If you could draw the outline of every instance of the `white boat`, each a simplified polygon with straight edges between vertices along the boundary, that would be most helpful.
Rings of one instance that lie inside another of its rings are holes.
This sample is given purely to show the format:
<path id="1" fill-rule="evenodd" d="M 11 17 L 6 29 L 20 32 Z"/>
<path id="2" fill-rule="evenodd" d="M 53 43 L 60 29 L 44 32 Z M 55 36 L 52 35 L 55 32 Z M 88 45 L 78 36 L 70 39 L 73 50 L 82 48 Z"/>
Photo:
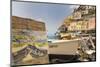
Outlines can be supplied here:
<path id="1" fill-rule="evenodd" d="M 75 55 L 76 54 L 79 42 L 79 40 L 77 39 L 73 39 L 75 40 L 59 40 L 51 41 L 53 42 L 49 43 L 50 47 L 49 50 L 49 54 L 56 54 L 69 55 Z"/>

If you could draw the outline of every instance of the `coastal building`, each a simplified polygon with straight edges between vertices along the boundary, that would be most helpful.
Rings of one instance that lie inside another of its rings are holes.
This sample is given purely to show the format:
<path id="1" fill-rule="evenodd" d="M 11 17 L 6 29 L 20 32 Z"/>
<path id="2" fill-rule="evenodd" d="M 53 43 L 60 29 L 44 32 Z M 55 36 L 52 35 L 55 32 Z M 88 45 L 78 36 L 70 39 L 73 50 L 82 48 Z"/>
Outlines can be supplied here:
<path id="1" fill-rule="evenodd" d="M 95 16 L 96 12 L 95 14 L 96 10 L 95 11 L 96 7 L 95 6 L 91 6 L 87 5 L 88 6 L 84 5 L 80 5 L 77 9 L 75 8 L 72 14 L 72 15 L 69 16 L 65 19 L 63 24 L 62 25 L 64 26 L 60 26 L 58 30 L 61 31 L 58 33 L 62 33 L 62 30 L 64 34 L 68 34 L 68 30 L 69 32 L 72 31 L 78 31 L 88 33 L 86 32 L 93 30 L 91 31 L 95 31 L 96 21 L 95 20 Z M 64 29 L 67 27 L 67 30 Z"/>
<path id="2" fill-rule="evenodd" d="M 94 28 L 95 30 L 95 23 L 96 25 L 95 18 L 95 6 L 82 6 L 84 5 L 79 6 L 76 10 L 75 8 L 74 11 L 72 14 L 73 16 L 72 21 L 68 27 L 69 32 L 71 29 L 71 31 L 78 30 L 82 31 L 83 30 L 89 30 Z"/>
<path id="3" fill-rule="evenodd" d="M 95 17 L 91 18 L 90 18 L 88 22 L 88 30 L 92 30 L 96 28 L 96 23 L 95 19 L 96 21 Z"/>

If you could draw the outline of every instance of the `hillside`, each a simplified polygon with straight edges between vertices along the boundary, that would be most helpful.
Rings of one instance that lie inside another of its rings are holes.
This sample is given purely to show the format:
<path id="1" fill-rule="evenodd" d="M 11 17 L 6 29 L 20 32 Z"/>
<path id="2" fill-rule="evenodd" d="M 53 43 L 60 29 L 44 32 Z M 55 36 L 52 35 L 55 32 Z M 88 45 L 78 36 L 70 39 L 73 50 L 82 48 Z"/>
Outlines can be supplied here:
<path id="1" fill-rule="evenodd" d="M 45 23 L 31 19 L 25 18 L 14 16 L 12 16 L 12 24 L 11 22 L 12 26 L 12 29 L 30 29 L 36 31 L 45 31 Z"/>

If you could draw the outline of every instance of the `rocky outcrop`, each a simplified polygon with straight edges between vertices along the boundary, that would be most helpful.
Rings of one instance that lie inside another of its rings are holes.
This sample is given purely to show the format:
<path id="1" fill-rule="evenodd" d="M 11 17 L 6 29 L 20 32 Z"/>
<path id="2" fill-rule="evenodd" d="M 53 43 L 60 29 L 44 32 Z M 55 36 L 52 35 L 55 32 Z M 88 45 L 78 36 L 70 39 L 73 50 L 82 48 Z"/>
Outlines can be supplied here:
<path id="1" fill-rule="evenodd" d="M 46 30 L 45 27 L 45 23 L 31 19 L 18 17 L 16 16 L 12 16 L 12 21 L 11 26 L 12 24 L 12 29 L 26 29 L 36 31 L 45 31 Z"/>

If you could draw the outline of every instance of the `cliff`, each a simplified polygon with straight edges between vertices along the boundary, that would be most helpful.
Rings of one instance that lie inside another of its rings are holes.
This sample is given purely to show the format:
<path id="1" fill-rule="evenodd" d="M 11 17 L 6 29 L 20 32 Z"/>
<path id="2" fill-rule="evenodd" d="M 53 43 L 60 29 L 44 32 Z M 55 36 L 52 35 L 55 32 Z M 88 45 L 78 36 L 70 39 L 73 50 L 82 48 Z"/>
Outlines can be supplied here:
<path id="1" fill-rule="evenodd" d="M 25 18 L 14 16 L 12 16 L 12 20 L 11 25 L 12 25 L 12 29 L 30 29 L 36 31 L 45 31 L 45 23 L 31 19 Z"/>

